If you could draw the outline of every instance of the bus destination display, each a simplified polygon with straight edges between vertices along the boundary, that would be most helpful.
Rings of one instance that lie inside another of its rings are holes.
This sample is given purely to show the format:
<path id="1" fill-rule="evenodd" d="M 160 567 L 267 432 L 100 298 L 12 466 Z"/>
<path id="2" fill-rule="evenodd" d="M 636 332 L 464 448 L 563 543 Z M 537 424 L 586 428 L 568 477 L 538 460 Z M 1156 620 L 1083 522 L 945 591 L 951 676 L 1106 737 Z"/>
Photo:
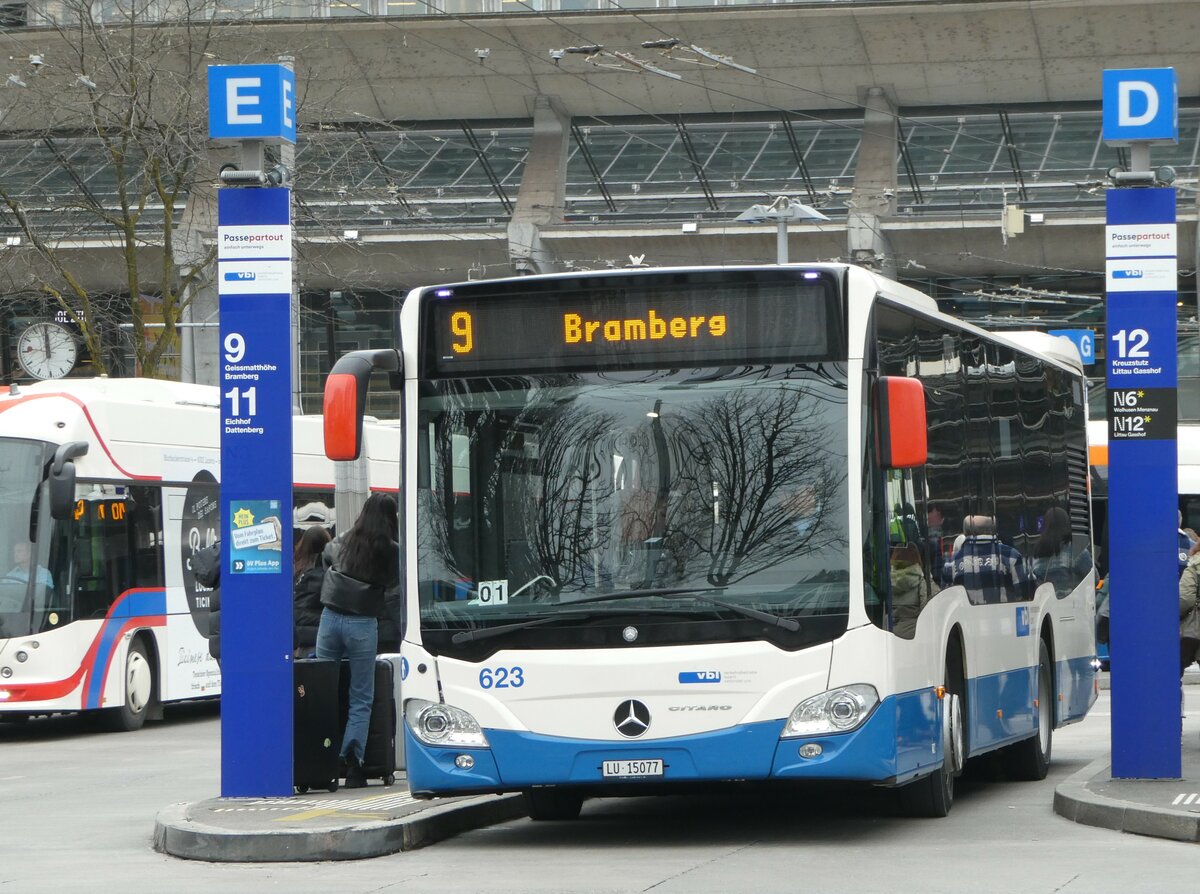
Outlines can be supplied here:
<path id="1" fill-rule="evenodd" d="M 646 367 L 705 366 L 733 362 L 831 359 L 834 284 L 813 273 L 813 279 L 754 283 L 676 283 L 632 289 L 615 279 L 604 286 L 565 292 L 529 291 L 487 295 L 469 286 L 433 292 L 426 302 L 426 337 L 430 339 L 432 375 Z"/>
<path id="2" fill-rule="evenodd" d="M 75 521 L 103 524 L 126 521 L 127 505 L 123 499 L 103 500 L 88 500 L 80 499 L 76 501 L 73 517 Z"/>

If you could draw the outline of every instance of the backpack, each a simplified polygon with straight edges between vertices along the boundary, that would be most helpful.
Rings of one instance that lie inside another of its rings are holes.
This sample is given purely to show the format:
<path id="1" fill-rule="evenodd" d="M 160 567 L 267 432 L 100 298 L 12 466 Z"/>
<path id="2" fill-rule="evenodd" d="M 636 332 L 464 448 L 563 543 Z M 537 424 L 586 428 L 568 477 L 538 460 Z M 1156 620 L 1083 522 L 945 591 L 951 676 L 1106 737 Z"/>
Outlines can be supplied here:
<path id="1" fill-rule="evenodd" d="M 313 566 L 301 573 L 294 584 L 294 621 L 297 628 L 318 626 L 322 609 L 321 594 L 327 566 L 322 557 L 318 557 Z"/>

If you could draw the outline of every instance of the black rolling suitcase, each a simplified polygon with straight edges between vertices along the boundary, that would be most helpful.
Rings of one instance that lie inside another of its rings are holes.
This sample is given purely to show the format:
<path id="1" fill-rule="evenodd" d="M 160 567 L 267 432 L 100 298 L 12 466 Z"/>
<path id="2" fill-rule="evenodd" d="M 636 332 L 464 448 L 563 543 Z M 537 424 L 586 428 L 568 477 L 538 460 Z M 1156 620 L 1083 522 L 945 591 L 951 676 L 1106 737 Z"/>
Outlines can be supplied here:
<path id="1" fill-rule="evenodd" d="M 294 661 L 294 708 L 293 775 L 295 788 L 301 794 L 315 788 L 324 788 L 332 792 L 338 790 L 340 767 L 339 754 L 341 739 L 339 731 L 338 708 L 339 663 L 331 660 L 303 659 Z"/>
<path id="2" fill-rule="evenodd" d="M 364 756 L 364 772 L 367 779 L 380 778 L 386 786 L 395 782 L 396 760 L 396 737 L 397 723 L 393 663 L 387 660 L 377 660 L 375 664 L 374 696 Z M 341 679 L 339 691 L 339 708 L 340 730 L 344 733 L 348 713 L 349 691 L 349 662 L 343 661 L 341 665 Z"/>

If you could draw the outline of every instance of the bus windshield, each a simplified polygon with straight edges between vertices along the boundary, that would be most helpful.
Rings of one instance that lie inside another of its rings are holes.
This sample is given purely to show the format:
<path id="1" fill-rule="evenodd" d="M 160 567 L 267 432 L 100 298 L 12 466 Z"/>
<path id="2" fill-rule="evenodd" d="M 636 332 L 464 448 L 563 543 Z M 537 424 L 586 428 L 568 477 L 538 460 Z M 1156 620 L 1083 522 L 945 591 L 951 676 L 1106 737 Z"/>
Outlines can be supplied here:
<path id="1" fill-rule="evenodd" d="M 849 599 L 845 365 L 830 361 L 699 369 L 589 373 L 432 380 L 420 383 L 417 524 L 421 627 L 427 648 L 462 655 L 499 648 L 603 647 L 610 645 L 732 641 L 766 638 L 789 650 L 834 638 L 845 630 Z M 462 632 L 512 626 L 476 640 Z M 781 625 L 764 622 L 763 617 L 792 619 Z"/>
<path id="2" fill-rule="evenodd" d="M 40 518 L 48 531 L 50 524 L 48 498 L 42 485 L 44 468 L 50 454 L 50 445 L 36 441 L 5 439 L 0 446 L 0 637 L 22 636 L 61 624 L 70 619 L 59 609 L 54 571 L 51 567 L 49 538 L 37 537 Z"/>

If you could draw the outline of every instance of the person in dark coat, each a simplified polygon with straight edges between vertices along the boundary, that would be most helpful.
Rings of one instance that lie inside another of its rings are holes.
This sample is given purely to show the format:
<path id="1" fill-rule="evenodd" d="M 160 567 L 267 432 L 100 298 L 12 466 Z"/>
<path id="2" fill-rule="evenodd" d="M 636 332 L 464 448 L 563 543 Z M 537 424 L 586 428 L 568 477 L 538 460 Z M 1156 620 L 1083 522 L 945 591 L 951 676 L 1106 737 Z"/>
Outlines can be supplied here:
<path id="1" fill-rule="evenodd" d="M 379 619 L 385 616 L 387 608 L 386 592 L 399 575 L 398 514 L 396 500 L 387 494 L 375 493 L 368 498 L 357 520 L 338 545 L 334 564 L 326 570 L 322 584 L 321 601 L 323 606 L 316 641 L 317 658 L 337 661 L 349 659 L 349 711 L 340 753 L 347 766 L 346 788 L 358 788 L 366 784 L 363 764 L 374 693 L 375 664 L 379 639 Z"/>
<path id="2" fill-rule="evenodd" d="M 294 624 L 296 657 L 309 657 L 314 653 L 322 609 L 321 598 L 321 588 L 326 567 L 322 553 L 332 537 L 326 528 L 316 525 L 305 530 L 298 541 L 294 554 Z"/>

